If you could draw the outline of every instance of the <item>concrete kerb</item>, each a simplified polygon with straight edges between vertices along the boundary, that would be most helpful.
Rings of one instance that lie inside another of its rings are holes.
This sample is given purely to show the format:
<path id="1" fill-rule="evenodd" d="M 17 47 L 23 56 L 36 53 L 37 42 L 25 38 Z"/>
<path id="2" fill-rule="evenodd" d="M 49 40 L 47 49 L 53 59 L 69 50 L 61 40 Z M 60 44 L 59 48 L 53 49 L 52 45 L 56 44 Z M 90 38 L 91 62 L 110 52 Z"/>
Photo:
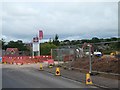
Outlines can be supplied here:
<path id="1" fill-rule="evenodd" d="M 86 81 L 82 79 L 75 79 L 70 76 L 65 75 L 61 73 L 61 77 L 67 78 L 75 81 L 80 82 L 84 84 L 85 84 Z M 90 86 L 95 86 L 99 88 L 104 89 L 112 90 L 113 89 L 107 86 L 97 84 L 93 82 L 94 83 Z M 44 69 L 44 71 L 49 72 L 47 73 L 55 74 L 55 71 L 50 71 L 50 69 Z M 62 73 L 62 70 L 61 71 Z"/>

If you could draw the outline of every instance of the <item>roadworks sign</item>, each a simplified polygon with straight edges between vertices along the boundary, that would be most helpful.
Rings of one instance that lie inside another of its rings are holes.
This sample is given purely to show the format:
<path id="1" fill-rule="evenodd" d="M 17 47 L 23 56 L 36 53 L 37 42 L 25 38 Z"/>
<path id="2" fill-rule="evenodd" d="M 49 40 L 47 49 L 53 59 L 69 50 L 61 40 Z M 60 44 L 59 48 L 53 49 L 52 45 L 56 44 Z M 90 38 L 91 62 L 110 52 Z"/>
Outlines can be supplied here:
<path id="1" fill-rule="evenodd" d="M 60 68 L 57 67 L 56 70 L 55 74 L 56 76 L 60 76 Z"/>
<path id="2" fill-rule="evenodd" d="M 40 70 L 43 70 L 43 66 L 40 62 Z"/>
<path id="3" fill-rule="evenodd" d="M 86 84 L 93 84 L 92 81 L 92 80 L 89 73 L 87 73 L 86 76 Z"/>

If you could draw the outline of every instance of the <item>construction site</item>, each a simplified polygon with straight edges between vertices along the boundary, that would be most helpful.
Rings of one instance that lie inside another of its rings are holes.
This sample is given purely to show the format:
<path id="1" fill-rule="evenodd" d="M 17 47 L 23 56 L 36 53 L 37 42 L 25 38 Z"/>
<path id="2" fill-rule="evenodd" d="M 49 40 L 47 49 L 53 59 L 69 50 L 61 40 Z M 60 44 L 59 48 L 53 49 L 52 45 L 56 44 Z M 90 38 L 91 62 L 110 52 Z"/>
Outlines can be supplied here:
<path id="1" fill-rule="evenodd" d="M 118 20 L 120 15 L 119 11 L 119 2 L 110 2 L 107 0 L 103 2 L 96 0 L 85 2 L 77 0 L 71 0 L 63 1 L 59 0 L 53 1 L 55 0 L 45 1 L 47 0 L 40 1 L 32 0 L 28 2 L 24 1 L 17 2 L 14 0 L 13 1 L 9 0 L 5 0 L 5 2 L 0 3 L 1 7 L 1 20 L 2 22 L 0 26 L 1 28 L 0 51 L 0 89 L 5 90 L 14 89 L 14 90 L 18 89 L 23 90 L 30 89 L 31 90 L 49 89 L 68 89 L 72 88 L 73 90 L 83 88 L 81 89 L 89 90 L 92 88 L 100 90 L 120 90 L 120 85 L 119 87 L 120 79 L 120 74 L 119 70 L 120 60 L 120 44 L 119 29 Z"/>

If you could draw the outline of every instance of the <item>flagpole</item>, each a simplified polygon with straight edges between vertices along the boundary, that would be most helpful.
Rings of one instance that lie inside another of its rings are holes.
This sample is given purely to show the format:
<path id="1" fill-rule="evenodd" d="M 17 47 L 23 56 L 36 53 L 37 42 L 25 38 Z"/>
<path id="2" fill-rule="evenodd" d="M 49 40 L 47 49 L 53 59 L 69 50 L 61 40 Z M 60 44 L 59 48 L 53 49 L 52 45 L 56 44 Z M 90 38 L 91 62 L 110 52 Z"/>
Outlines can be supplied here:
<path id="1" fill-rule="evenodd" d="M 38 56 L 40 56 L 40 46 L 41 48 L 39 36 L 39 31 L 38 33 L 38 41 L 39 45 L 38 49 L 39 47 Z"/>
<path id="2" fill-rule="evenodd" d="M 39 39 L 39 57 L 41 53 L 40 50 L 41 52 L 41 44 Z"/>
<path id="3" fill-rule="evenodd" d="M 40 56 L 40 49 L 39 50 L 38 52 L 38 56 Z M 39 42 L 39 49 L 40 48 L 40 43 Z"/>

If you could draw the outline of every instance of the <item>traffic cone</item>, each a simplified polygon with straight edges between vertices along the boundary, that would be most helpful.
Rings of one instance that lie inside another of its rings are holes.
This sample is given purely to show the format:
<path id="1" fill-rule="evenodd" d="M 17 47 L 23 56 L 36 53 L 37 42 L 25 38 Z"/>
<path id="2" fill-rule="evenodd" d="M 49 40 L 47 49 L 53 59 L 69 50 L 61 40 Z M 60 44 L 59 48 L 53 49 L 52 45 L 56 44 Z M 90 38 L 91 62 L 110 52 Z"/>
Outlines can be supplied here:
<path id="1" fill-rule="evenodd" d="M 10 64 L 13 64 L 11 61 Z"/>
<path id="2" fill-rule="evenodd" d="M 6 62 L 3 63 L 6 64 Z"/>
<path id="3" fill-rule="evenodd" d="M 55 74 L 56 76 L 60 76 L 60 68 L 57 67 L 56 70 Z"/>
<path id="4" fill-rule="evenodd" d="M 43 66 L 40 62 L 40 70 L 43 70 Z"/>
<path id="5" fill-rule="evenodd" d="M 92 81 L 92 80 L 89 73 L 87 73 L 86 76 L 86 84 L 93 84 Z"/>
<path id="6" fill-rule="evenodd" d="M 49 64 L 49 68 L 52 68 L 54 66 L 50 65 Z"/>

